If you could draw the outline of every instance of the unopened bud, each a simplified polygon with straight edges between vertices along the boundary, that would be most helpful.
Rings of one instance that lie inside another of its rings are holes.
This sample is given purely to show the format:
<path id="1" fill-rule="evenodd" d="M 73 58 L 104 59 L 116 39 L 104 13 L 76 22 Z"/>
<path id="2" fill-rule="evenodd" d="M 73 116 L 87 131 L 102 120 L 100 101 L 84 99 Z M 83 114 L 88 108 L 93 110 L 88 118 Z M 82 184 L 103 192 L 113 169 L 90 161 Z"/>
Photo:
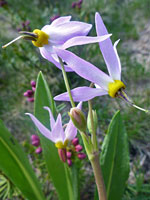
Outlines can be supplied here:
<path id="1" fill-rule="evenodd" d="M 94 130 L 96 133 L 98 122 L 97 115 L 96 111 L 92 110 L 93 116 L 94 126 Z M 87 124 L 89 132 L 92 133 L 92 129 L 90 115 L 90 111 L 88 114 Z"/>
<path id="2" fill-rule="evenodd" d="M 32 87 L 32 91 L 35 92 L 36 88 L 37 87 Z"/>
<path id="3" fill-rule="evenodd" d="M 81 160 L 85 159 L 86 155 L 85 153 L 80 153 L 77 155 L 80 160 Z"/>
<path id="4" fill-rule="evenodd" d="M 32 80 L 30 83 L 32 87 L 36 87 L 36 82 Z"/>
<path id="5" fill-rule="evenodd" d="M 79 139 L 78 138 L 74 138 L 72 141 L 72 144 L 75 146 L 79 144 Z"/>
<path id="6" fill-rule="evenodd" d="M 70 111 L 69 115 L 72 121 L 76 128 L 83 132 L 87 131 L 86 130 L 87 125 L 86 123 L 86 119 L 82 111 L 78 108 L 72 108 Z"/>
<path id="7" fill-rule="evenodd" d="M 66 154 L 68 159 L 70 159 L 72 155 L 72 153 L 68 151 L 67 152 Z"/>
<path id="8" fill-rule="evenodd" d="M 38 136 L 36 135 L 32 135 L 31 137 L 32 145 L 37 146 L 41 145 L 40 144 L 40 140 Z"/>
<path id="9" fill-rule="evenodd" d="M 23 96 L 30 97 L 35 93 L 31 90 L 27 90 L 24 94 L 25 95 Z"/>
<path id="10" fill-rule="evenodd" d="M 76 145 L 75 148 L 76 151 L 78 152 L 82 150 L 84 148 L 80 145 Z"/>
<path id="11" fill-rule="evenodd" d="M 34 102 L 34 98 L 32 97 L 26 99 L 28 100 L 26 101 L 30 102 Z"/>
<path id="12" fill-rule="evenodd" d="M 71 159 L 67 159 L 67 162 L 70 167 L 72 164 L 72 160 Z"/>
<path id="13" fill-rule="evenodd" d="M 36 154 L 40 154 L 42 152 L 42 148 L 40 147 L 38 147 L 35 151 Z"/>
<path id="14" fill-rule="evenodd" d="M 61 161 L 64 162 L 66 162 L 67 157 L 66 154 L 66 149 L 58 149 L 58 153 Z"/>

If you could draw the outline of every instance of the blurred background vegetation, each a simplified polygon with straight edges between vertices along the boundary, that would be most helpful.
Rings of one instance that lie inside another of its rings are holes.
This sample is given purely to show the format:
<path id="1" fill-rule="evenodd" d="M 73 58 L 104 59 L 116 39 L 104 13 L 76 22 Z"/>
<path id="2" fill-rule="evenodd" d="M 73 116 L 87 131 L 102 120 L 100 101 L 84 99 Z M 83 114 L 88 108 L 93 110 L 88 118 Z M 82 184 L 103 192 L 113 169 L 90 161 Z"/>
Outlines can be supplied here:
<path id="1" fill-rule="evenodd" d="M 1 46 L 18 36 L 18 31 L 22 30 L 31 31 L 37 28 L 41 29 L 45 24 L 50 24 L 54 17 L 68 15 L 72 15 L 72 19 L 82 21 L 93 24 L 93 28 L 89 35 L 96 35 L 94 24 L 94 18 L 95 12 L 100 12 L 109 32 L 113 34 L 111 38 L 113 42 L 120 38 L 120 42 L 118 46 L 118 51 L 122 65 L 122 80 L 127 84 L 127 93 L 134 101 L 139 106 L 150 109 L 150 39 L 150 0 L 83 0 L 81 6 L 72 7 L 73 0 L 28 0 L 24 1 L 20 0 L 0 0 L 0 46 Z M 0 117 L 5 123 L 9 129 L 24 146 L 26 151 L 31 154 L 34 150 L 30 144 L 30 136 L 35 133 L 35 129 L 30 121 L 24 114 L 26 112 L 33 112 L 33 103 L 27 101 L 23 94 L 28 89 L 30 89 L 30 81 L 35 80 L 39 71 L 42 71 L 54 96 L 65 91 L 61 71 L 52 64 L 42 58 L 38 49 L 33 46 L 31 42 L 19 41 L 4 49 L 0 49 Z M 150 168 L 149 164 L 150 160 L 150 117 L 142 112 L 130 107 L 120 100 L 112 99 L 106 96 L 97 98 L 93 102 L 94 108 L 97 109 L 97 113 L 99 118 L 99 127 L 98 134 L 101 140 L 105 134 L 109 123 L 116 110 L 120 109 L 122 114 L 129 138 L 129 144 L 131 160 L 131 171 L 128 183 L 124 195 L 124 199 L 146 200 L 150 199 Z M 99 50 L 98 44 L 75 47 L 71 49 L 83 58 L 91 62 L 104 71 L 107 72 L 105 64 Z M 41 181 L 48 181 L 47 175 L 44 168 L 44 164 L 40 160 L 43 155 L 34 155 L 34 160 L 37 172 Z M 80 85 L 88 85 L 90 84 L 73 73 L 68 73 L 71 86 L 73 88 Z M 84 185 L 81 190 L 82 199 L 92 199 L 91 191 L 85 195 L 86 189 Z M 87 179 L 84 171 L 81 171 L 81 176 L 84 182 L 89 180 L 93 181 L 92 175 Z M 53 199 L 55 195 L 51 194 L 47 199 Z M 50 187 L 46 186 L 45 193 L 48 193 Z M 69 109 L 69 104 L 65 104 Z M 41 178 L 41 173 L 44 174 Z"/>

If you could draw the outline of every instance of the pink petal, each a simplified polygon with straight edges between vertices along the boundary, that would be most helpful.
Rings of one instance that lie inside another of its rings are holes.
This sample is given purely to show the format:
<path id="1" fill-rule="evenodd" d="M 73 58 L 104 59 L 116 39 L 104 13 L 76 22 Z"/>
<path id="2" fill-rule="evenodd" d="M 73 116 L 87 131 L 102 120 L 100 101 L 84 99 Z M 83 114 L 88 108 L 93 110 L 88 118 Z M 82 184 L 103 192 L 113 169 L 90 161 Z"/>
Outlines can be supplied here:
<path id="1" fill-rule="evenodd" d="M 59 114 L 57 118 L 56 122 L 53 129 L 52 130 L 52 136 L 55 143 L 59 141 L 60 141 L 64 142 L 65 140 L 65 135 L 62 125 L 61 115 Z"/>
<path id="2" fill-rule="evenodd" d="M 98 37 L 95 37 L 81 36 L 74 37 L 68 40 L 64 44 L 62 47 L 62 49 L 66 49 L 73 46 L 82 45 L 93 43 L 101 42 L 105 40 L 106 39 L 112 35 L 110 34 L 102 36 Z"/>
<path id="3" fill-rule="evenodd" d="M 106 90 L 108 90 L 108 86 L 109 82 L 113 82 L 113 80 L 106 74 L 96 67 L 90 63 L 84 60 L 72 53 L 66 50 L 59 49 L 55 49 L 58 56 L 68 64 L 68 66 L 80 76 L 94 83 L 95 83 L 101 87 Z"/>
<path id="4" fill-rule="evenodd" d="M 55 124 L 55 120 L 49 107 L 44 107 L 44 109 L 46 109 L 49 113 L 50 119 L 50 123 L 51 131 L 53 129 Z"/>
<path id="5" fill-rule="evenodd" d="M 76 88 L 72 90 L 71 91 L 72 96 L 74 101 L 77 102 L 83 101 L 87 101 L 94 98 L 94 97 L 99 96 L 105 95 L 109 93 L 108 92 L 100 88 L 96 88 L 84 87 L 80 87 Z M 64 93 L 59 95 L 54 98 L 54 100 L 59 101 L 70 101 L 69 96 L 67 92 Z"/>
<path id="6" fill-rule="evenodd" d="M 43 135 L 50 140 L 52 140 L 53 142 L 52 136 L 50 130 L 47 129 L 35 116 L 29 113 L 26 113 L 27 116 L 28 114 L 35 125 L 42 135 Z"/>
<path id="7" fill-rule="evenodd" d="M 51 55 L 51 53 L 47 51 L 42 47 L 41 49 L 40 47 L 40 52 L 43 57 L 54 64 L 57 68 L 61 69 L 61 66 L 59 62 L 54 59 Z M 65 65 L 64 67 L 66 72 L 72 72 L 73 70 L 69 67 Z"/>
<path id="8" fill-rule="evenodd" d="M 111 41 L 110 38 L 109 38 L 104 41 L 105 42 L 99 43 L 100 49 L 102 53 L 108 69 L 110 76 L 115 80 L 120 80 L 121 77 L 120 66 L 119 67 L 120 63 L 118 61 L 118 56 L 117 58 L 116 51 L 114 49 Z M 95 19 L 97 35 L 100 36 L 108 34 L 107 30 L 99 13 L 96 13 L 95 15 Z"/>

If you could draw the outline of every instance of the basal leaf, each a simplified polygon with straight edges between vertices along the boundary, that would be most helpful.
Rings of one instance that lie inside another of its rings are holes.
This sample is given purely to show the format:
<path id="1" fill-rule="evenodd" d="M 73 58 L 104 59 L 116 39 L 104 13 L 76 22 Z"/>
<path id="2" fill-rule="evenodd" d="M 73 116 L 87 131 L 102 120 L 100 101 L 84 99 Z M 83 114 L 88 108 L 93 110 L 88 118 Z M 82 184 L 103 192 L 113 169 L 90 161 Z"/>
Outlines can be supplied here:
<path id="1" fill-rule="evenodd" d="M 123 123 L 121 118 L 120 111 L 118 111 L 114 116 L 109 126 L 109 128 L 104 140 L 100 157 L 100 161 L 104 178 L 104 182 L 105 182 L 108 200 L 121 200 L 124 190 L 126 182 L 128 178 L 129 172 L 129 158 L 128 143 L 127 134 Z"/>
<path id="2" fill-rule="evenodd" d="M 5 127 L 1 120 L 0 123 L 0 170 L 2 170 L 6 175 L 21 191 L 26 198 L 30 200 L 36 199 L 37 200 L 43 200 L 45 199 L 40 187 L 40 184 L 38 183 L 38 179 L 37 179 L 29 162 L 26 155 L 20 146 L 15 139 L 9 132 Z"/>
<path id="3" fill-rule="evenodd" d="M 48 171 L 52 181 L 57 191 L 60 200 L 69 200 L 69 194 L 67 186 L 67 182 L 65 174 L 65 170 L 64 165 L 60 159 L 58 155 L 57 149 L 54 144 L 49 140 L 44 137 L 39 132 L 39 135 L 41 142 L 45 159 Z M 35 98 L 35 116 L 48 128 L 50 128 L 49 117 L 48 112 L 42 107 L 46 106 L 50 107 L 54 114 L 56 112 L 53 99 L 47 84 L 41 72 L 40 72 L 37 79 L 36 89 Z"/>

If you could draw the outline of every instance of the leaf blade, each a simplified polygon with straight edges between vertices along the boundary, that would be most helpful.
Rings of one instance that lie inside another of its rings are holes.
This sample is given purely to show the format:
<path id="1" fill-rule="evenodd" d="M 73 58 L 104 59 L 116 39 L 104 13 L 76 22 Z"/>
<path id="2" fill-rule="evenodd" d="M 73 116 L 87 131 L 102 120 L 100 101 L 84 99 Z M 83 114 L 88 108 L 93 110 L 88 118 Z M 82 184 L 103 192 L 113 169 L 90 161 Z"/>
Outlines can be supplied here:
<path id="1" fill-rule="evenodd" d="M 2 162 L 0 162 L 0 168 L 10 179 L 22 192 L 28 199 L 35 199 L 40 200 L 45 199 L 43 194 L 40 188 L 40 186 L 32 169 L 31 165 L 30 165 L 26 156 L 21 147 L 14 138 L 5 127 L 1 120 L 0 122 L 0 153 Z"/>
<path id="2" fill-rule="evenodd" d="M 66 178 L 64 165 L 60 159 L 58 155 L 57 149 L 54 144 L 49 140 L 39 133 L 40 140 L 42 145 L 44 155 L 48 171 L 50 176 L 57 191 L 60 200 L 65 200 L 69 199 L 69 193 L 68 191 Z M 54 102 L 50 102 L 54 100 L 53 99 L 45 79 L 44 78 L 42 74 L 42 72 L 40 72 L 37 79 L 36 89 L 35 98 L 35 104 L 34 113 L 35 115 L 40 121 L 42 123 L 48 128 L 50 128 L 49 117 L 48 112 L 42 108 L 45 106 L 50 107 L 54 114 L 56 113 L 55 104 Z"/>
<path id="3" fill-rule="evenodd" d="M 121 117 L 119 110 L 114 116 L 110 124 L 107 135 L 106 135 L 102 146 L 102 150 L 100 158 L 100 161 L 103 173 L 105 185 L 106 185 L 106 188 L 108 200 L 120 200 L 122 197 L 125 186 L 125 184 L 129 174 L 129 155 L 128 146 L 127 135 Z"/>

